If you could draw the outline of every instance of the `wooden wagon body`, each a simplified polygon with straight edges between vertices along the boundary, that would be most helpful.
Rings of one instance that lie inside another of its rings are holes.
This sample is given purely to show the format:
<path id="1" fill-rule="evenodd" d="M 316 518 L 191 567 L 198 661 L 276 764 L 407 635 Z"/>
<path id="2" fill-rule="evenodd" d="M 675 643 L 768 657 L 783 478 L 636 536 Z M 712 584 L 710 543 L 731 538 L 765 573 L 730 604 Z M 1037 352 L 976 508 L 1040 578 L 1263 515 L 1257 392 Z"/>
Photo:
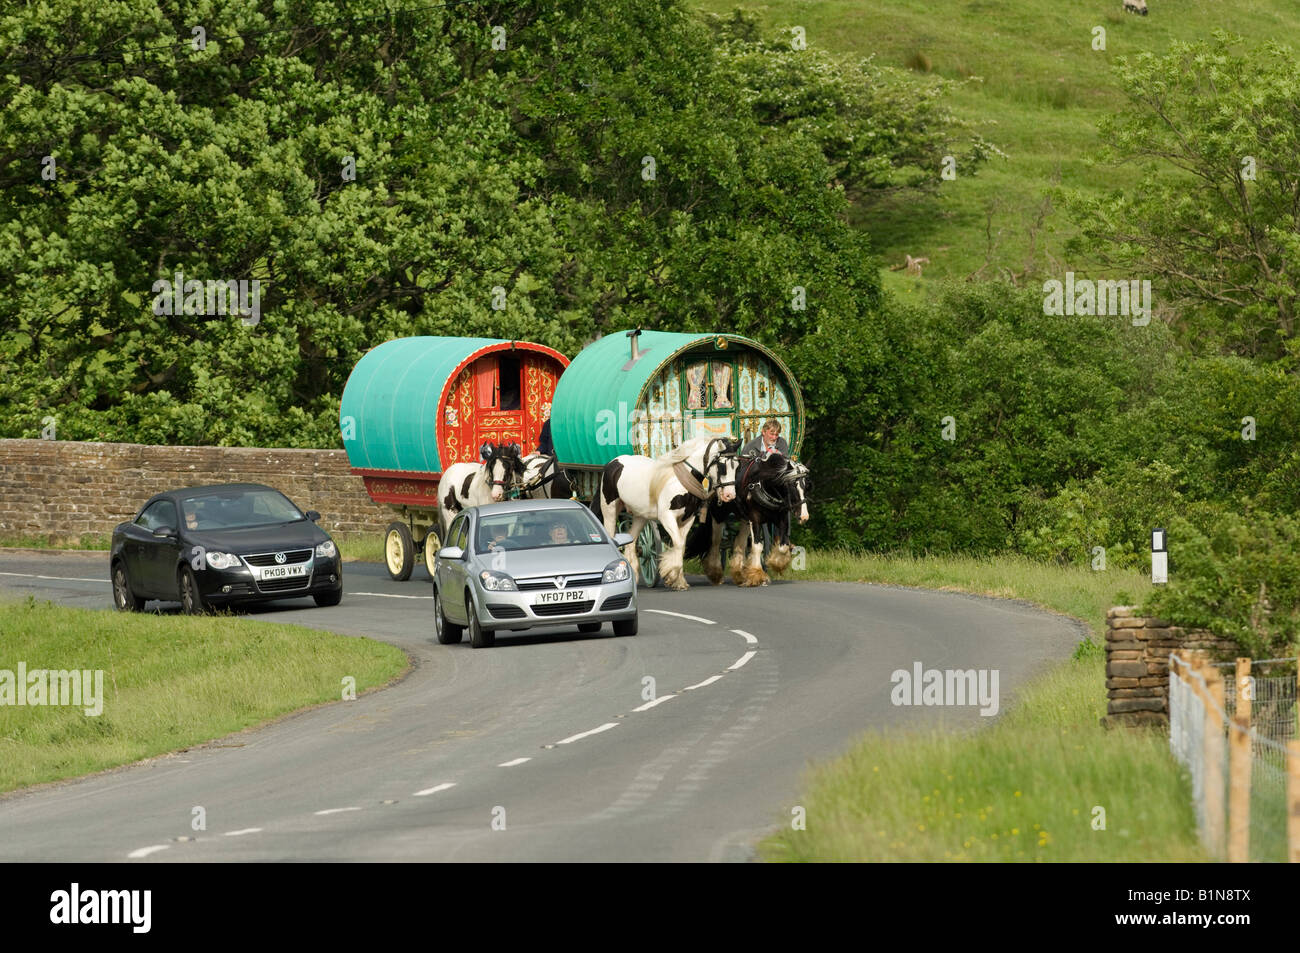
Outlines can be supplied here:
<path id="1" fill-rule="evenodd" d="M 691 334 L 647 330 L 609 334 L 592 343 L 573 359 L 556 387 L 551 414 L 551 435 L 560 465 L 566 470 L 578 498 L 590 501 L 598 488 L 602 468 L 622 453 L 657 456 L 696 436 L 733 437 L 745 443 L 758 436 L 766 419 L 777 419 L 793 456 L 798 456 L 805 430 L 804 402 L 796 380 L 778 356 L 759 342 L 734 334 Z M 662 542 L 653 523 L 642 534 L 637 546 L 643 582 L 653 586 Z"/>
<path id="2" fill-rule="evenodd" d="M 345 386 L 340 407 L 340 429 L 352 471 L 362 477 L 370 498 L 401 513 L 402 521 L 391 524 L 385 535 L 385 560 L 394 579 L 408 579 L 418 553 L 429 567 L 440 543 L 438 507 L 440 475 L 453 463 L 478 461 L 482 443 L 519 443 L 524 454 L 534 451 L 543 425 L 550 415 L 557 384 L 569 361 L 562 353 L 536 343 L 495 339 L 420 336 L 391 340 L 370 350 L 357 362 Z"/>

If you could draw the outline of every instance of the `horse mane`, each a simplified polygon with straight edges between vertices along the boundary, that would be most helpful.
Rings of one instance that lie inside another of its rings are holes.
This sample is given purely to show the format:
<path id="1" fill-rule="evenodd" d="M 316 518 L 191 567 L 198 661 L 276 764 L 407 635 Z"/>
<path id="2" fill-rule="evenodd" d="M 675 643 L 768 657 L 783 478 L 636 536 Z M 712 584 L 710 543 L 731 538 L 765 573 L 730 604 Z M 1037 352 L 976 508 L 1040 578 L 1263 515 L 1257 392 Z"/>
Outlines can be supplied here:
<path id="1" fill-rule="evenodd" d="M 677 447 L 655 458 L 656 462 L 666 465 L 670 465 L 685 461 L 697 450 L 707 445 L 708 441 L 714 438 L 704 436 L 699 436 L 686 441 Z"/>

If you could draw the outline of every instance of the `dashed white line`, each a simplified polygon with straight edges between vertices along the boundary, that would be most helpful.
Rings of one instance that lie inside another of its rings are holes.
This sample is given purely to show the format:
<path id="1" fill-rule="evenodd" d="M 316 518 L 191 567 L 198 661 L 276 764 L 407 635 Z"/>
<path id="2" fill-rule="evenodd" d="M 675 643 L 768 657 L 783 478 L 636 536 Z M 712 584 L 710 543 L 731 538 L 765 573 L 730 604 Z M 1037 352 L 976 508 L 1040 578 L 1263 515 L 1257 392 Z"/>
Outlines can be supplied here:
<path id="1" fill-rule="evenodd" d="M 168 849 L 169 845 L 154 845 L 137 849 L 131 852 L 127 856 L 131 859 L 137 859 L 149 856 L 151 854 Z"/>
<path id="2" fill-rule="evenodd" d="M 602 725 L 594 729 L 576 734 L 558 742 L 555 744 L 569 744 L 604 731 L 611 729 L 618 726 L 619 722 L 611 722 Z"/>
<path id="3" fill-rule="evenodd" d="M 420 599 L 430 600 L 434 599 L 432 595 L 425 596 L 415 595 L 406 595 L 370 592 L 358 591 L 360 592 L 349 592 L 348 596 L 370 596 L 390 598 L 409 599 L 421 600 Z"/>
<path id="4" fill-rule="evenodd" d="M 519 765 L 532 760 L 531 757 L 521 757 L 499 764 L 498 767 L 504 768 Z"/>
<path id="5" fill-rule="evenodd" d="M 360 811 L 361 807 L 345 807 L 341 808 L 326 809 L 314 812 L 314 814 L 319 816 L 324 815 L 328 815 L 345 812 L 356 811 Z"/>
<path id="6" fill-rule="evenodd" d="M 667 694 L 659 697 L 632 710 L 634 712 L 642 712 L 650 709 L 677 696 L 676 694 Z"/>
<path id="7" fill-rule="evenodd" d="M 747 643 L 754 645 L 758 645 L 758 639 L 750 633 L 737 629 L 732 629 L 731 631 L 736 634 L 740 635 L 746 639 Z"/>
<path id="8" fill-rule="evenodd" d="M 413 796 L 425 796 L 437 793 L 451 788 L 455 786 L 455 782 L 447 782 L 415 792 Z"/>
<path id="9" fill-rule="evenodd" d="M 226 832 L 224 836 L 241 836 L 260 832 L 264 829 L 255 827 L 253 828 L 249 828 Z"/>
<path id="10" fill-rule="evenodd" d="M 643 611 L 672 616 L 711 625 L 716 624 L 715 621 L 692 615 L 665 610 L 655 609 L 645 609 Z"/>
<path id="11" fill-rule="evenodd" d="M 743 666 L 757 654 L 757 652 L 753 650 L 747 652 L 737 661 L 727 668 L 728 671 L 736 670 Z"/>
<path id="12" fill-rule="evenodd" d="M 721 679 L 723 675 L 719 674 L 710 677 L 701 682 L 694 685 L 685 687 L 682 691 L 688 691 L 693 690 L 707 686 Z"/>

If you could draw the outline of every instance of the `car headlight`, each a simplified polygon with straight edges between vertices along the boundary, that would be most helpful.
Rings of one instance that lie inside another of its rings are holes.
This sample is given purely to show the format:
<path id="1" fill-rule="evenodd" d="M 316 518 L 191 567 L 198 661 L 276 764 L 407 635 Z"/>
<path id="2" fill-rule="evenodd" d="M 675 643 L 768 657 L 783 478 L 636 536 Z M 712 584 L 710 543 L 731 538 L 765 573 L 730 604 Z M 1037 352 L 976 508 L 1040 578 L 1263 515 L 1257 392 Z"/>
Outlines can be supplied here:
<path id="1" fill-rule="evenodd" d="M 484 588 L 491 591 L 517 591 L 517 587 L 512 577 L 505 574 L 484 569 L 480 574 L 480 580 Z"/>
<path id="2" fill-rule="evenodd" d="M 215 569 L 222 570 L 239 567 L 240 563 L 238 556 L 229 553 L 208 551 L 204 554 L 204 558 L 208 566 Z"/>
<path id="3" fill-rule="evenodd" d="M 337 553 L 336 546 L 332 540 L 328 540 L 315 546 L 315 556 L 321 558 L 333 558 Z"/>
<path id="4" fill-rule="evenodd" d="M 604 570 L 602 581 L 608 583 L 623 581 L 630 577 L 630 567 L 627 561 L 623 559 L 619 559 L 609 564 Z"/>

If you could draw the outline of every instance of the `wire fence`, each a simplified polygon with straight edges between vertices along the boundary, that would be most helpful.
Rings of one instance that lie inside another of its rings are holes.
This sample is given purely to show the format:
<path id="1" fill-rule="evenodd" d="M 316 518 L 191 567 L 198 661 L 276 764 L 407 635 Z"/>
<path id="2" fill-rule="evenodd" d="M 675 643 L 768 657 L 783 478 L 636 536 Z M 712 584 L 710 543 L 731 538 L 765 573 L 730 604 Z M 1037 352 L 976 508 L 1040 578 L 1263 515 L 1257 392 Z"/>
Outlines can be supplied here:
<path id="1" fill-rule="evenodd" d="M 1169 676 L 1170 747 L 1173 755 L 1191 776 L 1196 821 L 1202 842 L 1213 857 L 1233 861 L 1300 862 L 1300 745 L 1298 664 L 1296 658 L 1259 660 L 1239 659 L 1232 663 L 1210 663 L 1203 654 L 1180 650 L 1170 655 Z"/>

